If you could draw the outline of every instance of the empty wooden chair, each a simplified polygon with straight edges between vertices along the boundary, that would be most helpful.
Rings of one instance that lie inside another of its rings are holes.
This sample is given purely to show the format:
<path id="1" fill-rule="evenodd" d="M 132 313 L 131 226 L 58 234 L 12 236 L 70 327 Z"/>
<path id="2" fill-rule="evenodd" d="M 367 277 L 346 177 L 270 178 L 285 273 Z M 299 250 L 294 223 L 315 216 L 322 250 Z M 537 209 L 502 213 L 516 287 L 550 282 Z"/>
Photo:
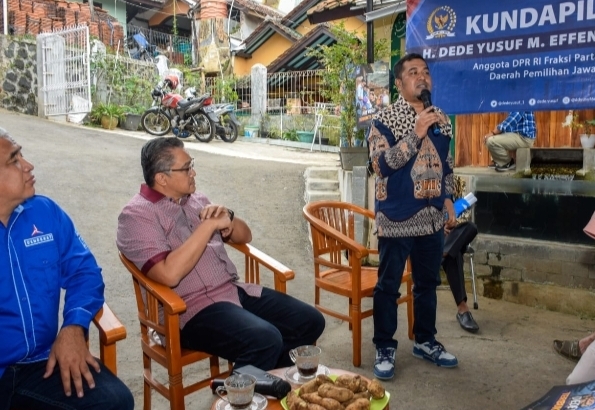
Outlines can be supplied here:
<path id="1" fill-rule="evenodd" d="M 362 310 L 362 298 L 373 296 L 373 290 L 377 282 L 377 266 L 362 266 L 362 262 L 370 255 L 378 254 L 377 249 L 371 249 L 355 241 L 356 224 L 364 232 L 366 227 L 373 226 L 374 212 L 349 203 L 334 201 L 320 201 L 307 204 L 303 209 L 304 216 L 310 225 L 314 263 L 315 287 L 315 306 L 321 312 L 348 322 L 352 331 L 353 355 L 353 365 L 359 367 L 361 363 L 361 320 L 373 315 L 373 309 Z M 397 303 L 406 303 L 407 309 L 409 339 L 413 339 L 413 309 L 412 280 L 408 262 L 402 281 L 407 286 Z M 322 290 L 347 297 L 349 301 L 348 311 L 343 313 L 322 305 L 320 295 Z"/>

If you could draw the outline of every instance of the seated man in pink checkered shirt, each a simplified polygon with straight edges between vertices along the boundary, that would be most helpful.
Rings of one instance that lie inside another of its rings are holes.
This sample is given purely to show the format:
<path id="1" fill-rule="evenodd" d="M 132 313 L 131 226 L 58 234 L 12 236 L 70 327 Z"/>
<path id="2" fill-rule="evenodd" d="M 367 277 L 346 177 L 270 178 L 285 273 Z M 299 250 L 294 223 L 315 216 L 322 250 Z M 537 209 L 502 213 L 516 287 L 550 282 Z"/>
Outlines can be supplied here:
<path id="1" fill-rule="evenodd" d="M 117 245 L 121 252 L 151 279 L 170 287 L 186 302 L 187 310 L 180 317 L 182 347 L 211 353 L 234 362 L 235 367 L 253 365 L 265 370 L 293 365 L 287 352 L 297 346 L 315 343 L 325 327 L 324 317 L 315 308 L 290 296 L 258 285 L 239 282 L 237 271 L 225 250 L 224 242 L 247 243 L 252 239 L 250 228 L 228 208 L 210 203 L 206 196 L 196 191 L 195 182 L 194 160 L 184 149 L 182 141 L 175 138 L 155 138 L 146 143 L 141 152 L 141 163 L 145 181 L 140 190 L 123 209 L 118 222 Z"/>

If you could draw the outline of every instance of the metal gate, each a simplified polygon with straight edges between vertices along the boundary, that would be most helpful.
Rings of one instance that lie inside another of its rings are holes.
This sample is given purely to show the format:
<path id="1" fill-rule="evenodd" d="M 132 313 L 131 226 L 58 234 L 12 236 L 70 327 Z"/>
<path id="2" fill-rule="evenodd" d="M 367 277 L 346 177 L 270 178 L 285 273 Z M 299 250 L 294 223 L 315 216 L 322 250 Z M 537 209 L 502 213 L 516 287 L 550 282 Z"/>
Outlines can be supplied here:
<path id="1" fill-rule="evenodd" d="M 44 117 L 59 116 L 66 116 L 89 112 L 91 108 L 89 31 L 87 26 L 81 26 L 39 34 L 37 38 L 38 88 L 39 114 Z"/>

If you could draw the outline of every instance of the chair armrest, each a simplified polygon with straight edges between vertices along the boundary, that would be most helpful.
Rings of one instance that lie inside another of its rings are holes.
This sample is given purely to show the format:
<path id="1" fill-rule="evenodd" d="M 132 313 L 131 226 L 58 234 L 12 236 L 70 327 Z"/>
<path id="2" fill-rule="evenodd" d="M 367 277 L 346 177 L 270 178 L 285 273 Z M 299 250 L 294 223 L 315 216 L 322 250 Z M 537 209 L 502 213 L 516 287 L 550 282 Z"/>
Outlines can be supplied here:
<path id="1" fill-rule="evenodd" d="M 127 334 L 125 328 L 106 303 L 104 303 L 102 308 L 98 312 L 93 319 L 93 322 L 98 330 L 101 343 L 106 345 L 115 343 L 126 338 Z"/>
<path id="2" fill-rule="evenodd" d="M 106 303 L 103 306 L 98 312 L 93 319 L 93 322 L 97 328 L 99 333 L 100 353 L 100 358 L 104 365 L 115 374 L 117 374 L 116 342 L 125 339 L 127 335 L 125 328 Z"/>
<path id="3" fill-rule="evenodd" d="M 295 278 L 295 272 L 268 255 L 249 244 L 244 244 L 226 243 L 245 255 L 245 282 L 259 283 L 259 271 L 258 267 L 261 265 L 273 272 L 274 277 L 275 289 L 286 294 L 286 282 Z"/>
<path id="4" fill-rule="evenodd" d="M 168 314 L 178 314 L 186 311 L 186 305 L 182 298 L 169 287 L 158 283 L 141 274 L 143 278 L 138 280 L 144 288 L 163 305 L 164 312 Z"/>
<path id="5" fill-rule="evenodd" d="M 171 314 L 176 314 L 184 312 L 186 309 L 186 304 L 172 289 L 167 286 L 160 284 L 144 275 L 135 265 L 120 252 L 119 253 L 120 259 L 124 265 L 133 276 L 136 281 L 163 305 L 164 313 Z"/>

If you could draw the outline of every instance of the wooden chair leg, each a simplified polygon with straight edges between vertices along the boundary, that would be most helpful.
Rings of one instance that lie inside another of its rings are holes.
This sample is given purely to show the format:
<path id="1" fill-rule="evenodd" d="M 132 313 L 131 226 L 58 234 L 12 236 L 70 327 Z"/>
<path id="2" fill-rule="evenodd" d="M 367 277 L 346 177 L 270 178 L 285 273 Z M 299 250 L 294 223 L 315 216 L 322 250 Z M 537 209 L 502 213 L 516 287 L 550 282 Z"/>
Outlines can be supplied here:
<path id="1" fill-rule="evenodd" d="M 352 306 L 353 306 L 352 302 L 353 302 L 352 298 L 349 298 L 349 307 L 348 312 L 349 310 L 349 315 L 352 321 L 349 324 L 349 330 L 352 331 L 353 329 L 352 322 L 353 324 Z"/>
<path id="2" fill-rule="evenodd" d="M 169 376 L 170 406 L 171 410 L 185 410 L 184 395 L 182 380 L 182 373 L 178 374 Z"/>
<path id="3" fill-rule="evenodd" d="M 362 346 L 361 323 L 362 319 L 359 305 L 352 305 L 351 314 L 350 314 L 352 321 L 352 332 L 353 354 L 353 365 L 356 367 L 360 367 L 361 363 L 361 350 Z"/>
<path id="4" fill-rule="evenodd" d="M 151 410 L 152 388 L 150 384 L 147 379 L 152 377 L 151 366 L 151 358 L 147 355 L 143 353 L 144 378 L 144 386 L 143 390 L 144 400 L 143 410 Z"/>
<path id="5" fill-rule="evenodd" d="M 412 283 L 410 279 L 407 283 L 407 290 L 409 297 L 407 304 L 408 326 L 408 336 L 410 340 L 414 339 L 413 329 L 414 321 L 413 302 L 412 287 Z"/>
<path id="6" fill-rule="evenodd" d="M 144 385 L 143 393 L 144 397 L 144 402 L 143 409 L 146 410 L 151 410 L 151 396 L 152 392 L 151 390 L 151 386 L 145 378 Z"/>

